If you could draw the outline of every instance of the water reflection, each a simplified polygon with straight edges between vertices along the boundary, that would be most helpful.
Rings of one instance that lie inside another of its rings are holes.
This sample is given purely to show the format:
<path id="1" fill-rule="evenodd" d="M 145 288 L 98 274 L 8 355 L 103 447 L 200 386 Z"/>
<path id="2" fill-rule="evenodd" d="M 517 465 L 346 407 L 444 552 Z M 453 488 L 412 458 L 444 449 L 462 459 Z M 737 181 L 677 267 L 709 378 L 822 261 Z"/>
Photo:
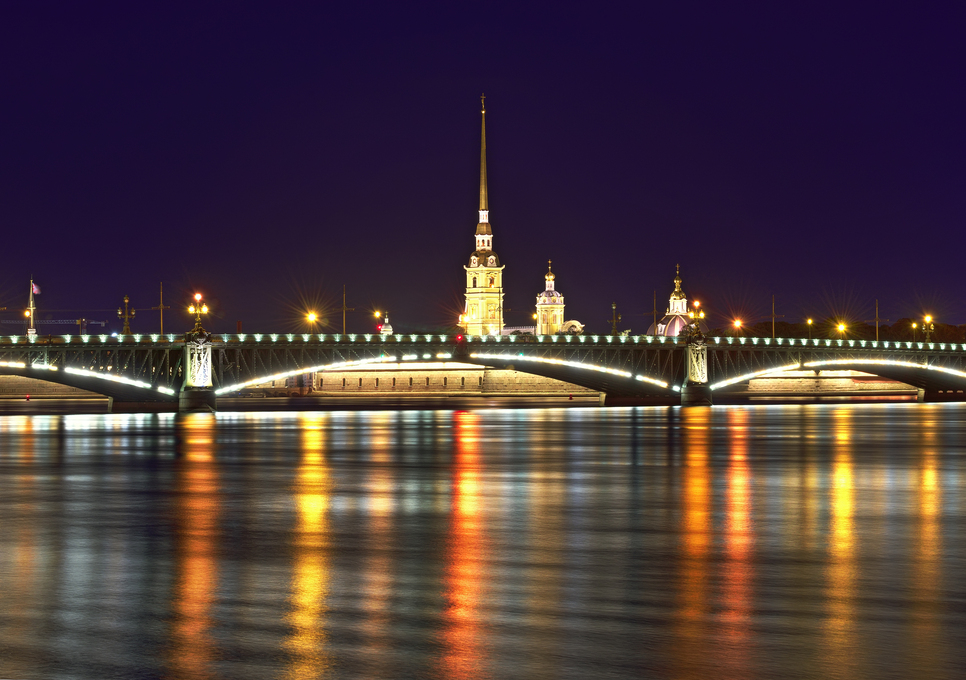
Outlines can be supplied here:
<path id="1" fill-rule="evenodd" d="M 327 416 L 317 413 L 301 414 L 299 421 L 301 436 L 301 455 L 292 492 L 296 502 L 297 518 L 293 541 L 293 561 L 290 599 L 291 607 L 287 617 L 293 631 L 283 644 L 291 655 L 286 677 L 298 680 L 318 677 L 330 664 L 324 616 L 327 610 L 328 585 L 330 577 L 328 559 L 329 540 L 328 514 L 330 487 L 330 479 L 325 447 Z"/>
<path id="2" fill-rule="evenodd" d="M 748 413 L 747 409 L 734 409 L 728 412 L 728 429 L 730 441 L 727 470 L 727 486 L 725 504 L 723 580 L 721 602 L 726 648 L 722 661 L 732 677 L 748 676 L 749 647 L 752 643 L 752 624 L 754 568 L 753 550 L 754 546 L 754 529 L 752 521 L 751 471 L 748 458 L 748 442 L 749 438 Z"/>
<path id="3" fill-rule="evenodd" d="M 843 677 L 852 677 L 857 671 L 855 603 L 857 596 L 854 531 L 854 487 L 852 453 L 852 409 L 838 408 L 832 414 L 832 463 L 830 483 L 828 555 L 825 635 L 826 640 L 824 660 L 829 670 Z"/>
<path id="4" fill-rule="evenodd" d="M 217 653 L 210 633 L 213 625 L 212 609 L 219 578 L 218 538 L 221 509 L 218 468 L 215 458 L 215 416 L 211 414 L 190 414 L 178 419 L 177 425 L 181 451 L 175 477 L 174 514 L 175 565 L 176 581 L 173 606 L 174 620 L 168 662 L 170 677 L 188 680 L 215 677 L 213 665 Z"/>
<path id="5" fill-rule="evenodd" d="M 710 603 L 710 574 L 712 535 L 711 476 L 709 465 L 712 409 L 698 408 L 681 410 L 681 441 L 683 456 L 683 465 L 681 470 L 682 506 L 680 533 L 682 544 L 678 582 L 678 603 L 675 616 L 675 635 L 677 642 L 674 662 L 681 667 L 679 675 L 690 675 L 696 672 L 695 664 L 702 656 L 702 648 L 708 634 Z"/>
<path id="6" fill-rule="evenodd" d="M 450 525 L 446 548 L 446 565 L 444 581 L 446 608 L 443 614 L 443 640 L 444 648 L 442 662 L 443 675 L 452 678 L 481 678 L 490 676 L 486 663 L 482 619 L 484 615 L 482 611 L 486 576 L 481 567 L 485 547 L 479 450 L 479 415 L 474 412 L 457 412 L 453 414 L 454 432 L 452 499 Z"/>
<path id="7" fill-rule="evenodd" d="M 298 678 L 341 677 L 749 677 L 957 677 L 966 660 L 960 640 L 966 623 L 955 596 L 966 589 L 966 456 L 966 406 L 912 405 L 681 409 L 581 409 L 528 411 L 261 414 L 254 416 L 0 418 L 0 677 L 43 677 Z"/>
<path id="8" fill-rule="evenodd" d="M 944 665 L 945 647 L 940 623 L 941 617 L 941 567 L 942 535 L 941 531 L 942 495 L 935 443 L 927 436 L 922 466 L 918 476 L 918 527 L 913 570 L 913 586 L 916 604 L 912 612 L 912 632 L 914 655 L 924 675 L 935 677 Z"/>

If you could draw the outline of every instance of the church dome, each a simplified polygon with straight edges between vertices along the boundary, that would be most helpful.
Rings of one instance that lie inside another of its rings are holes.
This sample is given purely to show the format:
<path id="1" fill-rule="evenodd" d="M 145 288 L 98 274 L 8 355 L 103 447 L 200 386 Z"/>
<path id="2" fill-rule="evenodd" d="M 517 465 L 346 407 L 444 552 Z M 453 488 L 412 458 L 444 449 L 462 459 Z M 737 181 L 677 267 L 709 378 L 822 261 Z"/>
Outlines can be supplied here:
<path id="1" fill-rule="evenodd" d="M 563 295 L 555 290 L 546 290 L 537 295 L 537 304 L 563 304 Z"/>

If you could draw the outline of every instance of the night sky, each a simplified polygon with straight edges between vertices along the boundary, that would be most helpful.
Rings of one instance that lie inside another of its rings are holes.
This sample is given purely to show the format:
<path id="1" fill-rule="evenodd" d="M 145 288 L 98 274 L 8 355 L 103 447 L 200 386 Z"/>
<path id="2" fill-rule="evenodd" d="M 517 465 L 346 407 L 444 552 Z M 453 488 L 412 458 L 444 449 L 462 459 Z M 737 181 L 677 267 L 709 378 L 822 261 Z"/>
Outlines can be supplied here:
<path id="1" fill-rule="evenodd" d="M 342 284 L 348 286 L 349 332 L 373 330 L 372 309 L 389 309 L 396 331 L 452 327 L 460 310 L 477 217 L 481 91 L 486 97 L 490 218 L 504 274 L 508 326 L 528 323 L 550 258 L 568 316 L 604 333 L 615 301 L 628 329 L 643 333 L 650 323 L 653 291 L 663 312 L 679 262 L 686 292 L 712 311 L 711 326 L 727 324 L 734 314 L 754 322 L 769 313 L 772 294 L 785 321 L 832 315 L 871 320 L 877 297 L 883 319 L 932 314 L 947 323 L 966 323 L 966 132 L 966 8 L 953 6 L 839 4 L 681 5 L 679 9 L 537 3 L 358 4 L 242 3 L 5 3 L 0 9 L 0 307 L 0 318 L 15 320 L 25 307 L 30 276 L 41 286 L 38 318 L 112 320 L 125 293 L 138 310 L 134 332 L 157 332 L 158 283 L 164 281 L 167 332 L 189 330 L 186 302 L 193 291 L 203 292 L 214 311 L 206 326 L 215 331 L 293 331 L 306 308 L 316 307 L 339 329 Z M 22 332 L 7 323 L 0 334 Z"/>

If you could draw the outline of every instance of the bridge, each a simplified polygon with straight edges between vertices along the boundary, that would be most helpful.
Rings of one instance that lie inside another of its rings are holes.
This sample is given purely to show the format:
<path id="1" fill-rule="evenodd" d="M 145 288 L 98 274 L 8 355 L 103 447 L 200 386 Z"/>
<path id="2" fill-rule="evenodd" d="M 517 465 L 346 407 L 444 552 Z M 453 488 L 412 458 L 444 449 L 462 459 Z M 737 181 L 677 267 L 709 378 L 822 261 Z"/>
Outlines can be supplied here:
<path id="1" fill-rule="evenodd" d="M 836 369 L 861 371 L 918 387 L 920 401 L 936 400 L 945 394 L 966 391 L 966 344 L 820 339 L 713 337 L 698 346 L 679 339 L 654 336 L 549 335 L 545 336 L 464 336 L 441 334 L 243 334 L 194 336 L 190 335 L 65 335 L 0 337 L 0 375 L 19 375 L 81 388 L 110 397 L 113 406 L 129 408 L 166 406 L 188 409 L 215 407 L 219 396 L 228 396 L 269 381 L 348 367 L 391 363 L 451 361 L 512 370 L 553 378 L 605 393 L 608 399 L 659 399 L 686 404 L 710 403 L 714 392 L 778 371 Z"/>

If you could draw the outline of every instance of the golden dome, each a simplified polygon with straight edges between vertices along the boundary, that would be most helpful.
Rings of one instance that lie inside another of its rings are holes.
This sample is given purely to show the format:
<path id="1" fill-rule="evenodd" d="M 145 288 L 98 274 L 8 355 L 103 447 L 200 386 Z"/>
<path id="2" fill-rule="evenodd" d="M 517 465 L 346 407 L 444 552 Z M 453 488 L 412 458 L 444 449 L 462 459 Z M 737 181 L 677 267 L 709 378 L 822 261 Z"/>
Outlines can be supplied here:
<path id="1" fill-rule="evenodd" d="M 674 280 L 675 288 L 670 297 L 670 299 L 675 300 L 679 300 L 686 299 L 686 293 L 681 289 L 682 280 L 680 276 L 680 266 L 678 263 L 677 268 L 677 272 L 676 276 Z"/>

